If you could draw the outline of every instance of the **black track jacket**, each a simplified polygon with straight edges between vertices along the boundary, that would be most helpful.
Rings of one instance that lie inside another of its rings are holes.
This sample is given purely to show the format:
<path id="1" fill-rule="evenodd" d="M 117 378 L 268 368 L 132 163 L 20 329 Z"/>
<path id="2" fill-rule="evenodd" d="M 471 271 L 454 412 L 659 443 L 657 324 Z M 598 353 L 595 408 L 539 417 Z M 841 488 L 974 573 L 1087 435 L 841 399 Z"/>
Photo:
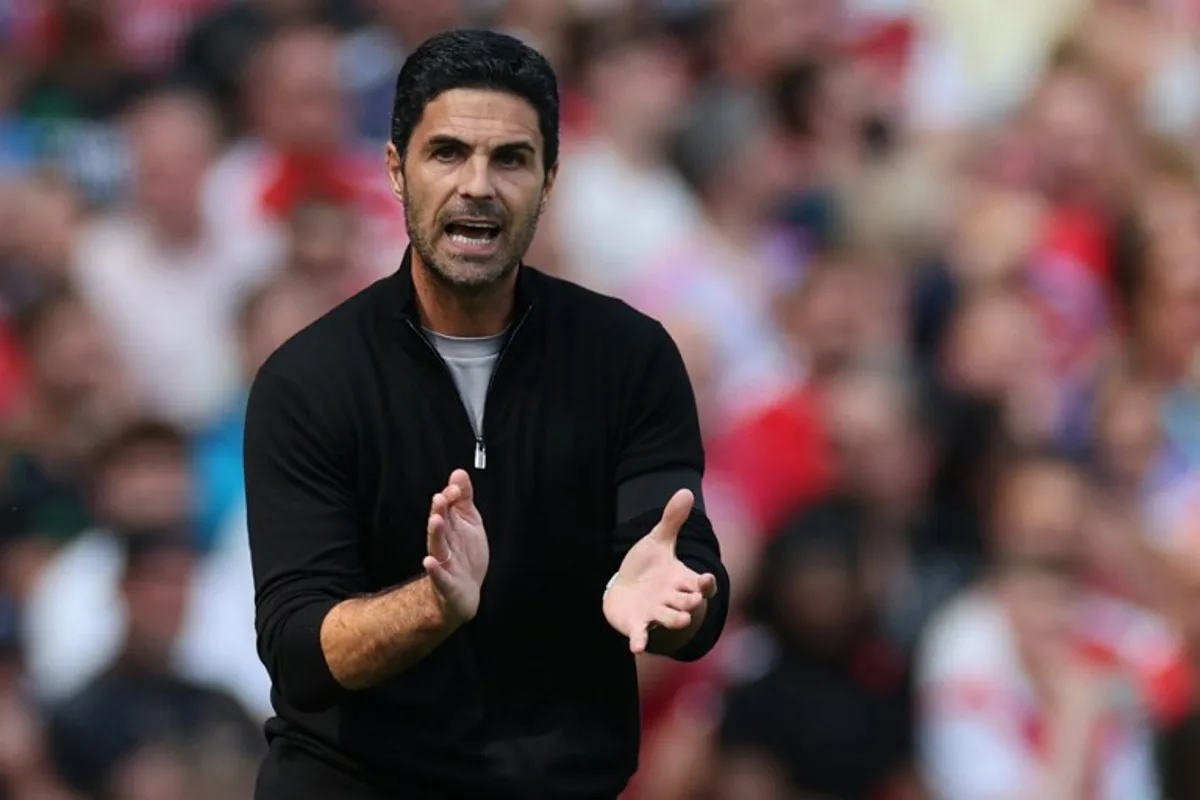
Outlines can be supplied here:
<path id="1" fill-rule="evenodd" d="M 629 548 L 656 523 L 670 494 L 682 486 L 698 489 L 704 458 L 693 392 L 678 350 L 662 326 L 624 303 L 520 266 L 515 317 L 488 392 L 480 443 L 450 375 L 419 329 L 409 256 L 399 270 L 350 299 L 284 344 L 261 368 L 250 393 L 244 444 L 248 512 L 255 582 L 259 653 L 273 680 L 276 716 L 266 724 L 271 749 L 259 777 L 259 800 L 366 800 L 370 798 L 614 798 L 636 770 L 639 735 L 637 680 L 627 640 L 609 627 L 600 609 L 603 589 Z M 469 469 L 492 553 L 477 616 L 418 664 L 373 689 L 351 692 L 337 685 L 324 659 L 318 635 L 323 617 L 343 599 L 385 590 L 421 576 L 430 499 L 458 467 Z M 692 661 L 712 649 L 726 620 L 729 586 L 713 531 L 698 502 L 679 539 L 677 554 L 692 570 L 715 573 L 720 589 L 696 638 L 675 658 Z M 477 448 L 486 448 L 486 466 L 473 469 Z"/>

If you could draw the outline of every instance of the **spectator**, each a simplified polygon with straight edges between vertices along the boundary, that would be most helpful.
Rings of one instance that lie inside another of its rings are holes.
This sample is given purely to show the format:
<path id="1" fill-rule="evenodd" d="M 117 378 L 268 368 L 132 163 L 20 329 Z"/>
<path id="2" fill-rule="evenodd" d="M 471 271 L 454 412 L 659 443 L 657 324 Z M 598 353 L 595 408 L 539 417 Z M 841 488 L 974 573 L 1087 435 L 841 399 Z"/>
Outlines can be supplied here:
<path id="1" fill-rule="evenodd" d="M 124 371 L 97 321 L 77 297 L 66 291 L 46 295 L 19 317 L 17 332 L 30 363 L 33 400 L 28 418 L 19 421 L 14 450 L 7 472 L 4 505 L 19 509 L 21 523 L 4 533 L 11 537 L 27 537 L 55 543 L 70 540 L 90 524 L 90 512 L 85 501 L 86 463 L 92 448 L 138 411 Z"/>
<path id="2" fill-rule="evenodd" d="M 41 148 L 48 149 L 88 202 L 100 203 L 112 200 L 122 190 L 126 176 L 127 160 L 123 141 L 113 121 L 144 93 L 150 85 L 149 77 L 134 66 L 120 48 L 115 20 L 107 13 L 114 0 L 81 3 L 76 0 L 51 0 L 51 8 L 42 30 L 50 33 L 39 71 L 26 88 L 20 104 L 23 115 L 39 122 L 44 129 Z"/>
<path id="3" fill-rule="evenodd" d="M 775 402 L 795 387 L 803 371 L 772 315 L 772 292 L 796 284 L 802 254 L 792 249 L 786 235 L 781 243 L 765 214 L 774 206 L 785 187 L 779 184 L 781 149 L 770 119 L 758 97 L 716 89 L 694 107 L 675 148 L 678 165 L 701 200 L 706 224 L 653 260 L 622 293 L 647 312 L 659 317 L 675 337 L 701 342 L 709 385 L 701 383 L 698 393 L 712 392 L 712 413 L 705 419 L 707 435 L 719 434 L 722 428 Z M 713 319 L 723 320 L 719 327 L 708 323 Z"/>
<path id="4" fill-rule="evenodd" d="M 1087 497 L 1084 479 L 1075 467 L 1056 459 L 1037 455 L 1016 461 L 1000 480 L 992 540 L 1000 558 L 995 578 L 969 591 L 944 610 L 930 627 L 918 667 L 923 767 L 934 797 L 967 800 L 1014 792 L 1050 797 L 1150 798 L 1157 797 L 1147 699 L 1139 696 L 1127 665 L 1111 652 L 1087 645 L 1087 611 L 1092 599 L 1081 582 L 1082 514 Z"/>
<path id="5" fill-rule="evenodd" d="M 173 530 L 194 550 L 195 489 L 188 442 L 177 429 L 152 421 L 140 422 L 124 430 L 97 453 L 92 468 L 94 506 L 99 524 L 59 553 L 39 577 L 26 606 L 26 634 L 37 694 L 48 702 L 59 701 L 77 691 L 116 655 L 130 620 L 118 600 L 126 549 L 149 532 Z M 173 641 L 172 662 L 180 674 L 191 679 L 216 682 L 247 702 L 257 712 L 265 706 L 264 673 L 253 645 L 253 608 L 244 604 L 250 580 L 248 564 L 239 560 L 238 544 L 244 545 L 244 538 L 218 550 L 187 572 L 190 603 L 181 633 Z M 215 640 L 213 630 L 221 630 L 221 639 Z"/>
<path id="6" fill-rule="evenodd" d="M 627 21 L 620 17 L 599 19 L 586 28 L 577 55 L 593 124 L 590 137 L 565 154 L 550 213 L 571 278 L 600 291 L 618 291 L 635 279 L 649 261 L 694 232 L 701 222 L 700 209 L 688 188 L 665 160 L 668 136 L 684 110 L 690 88 L 681 51 L 661 27 L 637 19 Z M 622 198 L 639 197 L 636 208 Z"/>
<path id="7" fill-rule="evenodd" d="M 174 93 L 158 95 L 143 102 L 130 114 L 127 130 L 134 163 L 132 204 L 89 223 L 80 238 L 73 266 L 73 278 L 83 297 L 113 333 L 125 363 L 129 366 L 151 413 L 189 430 L 210 424 L 237 390 L 233 315 L 239 295 L 254 277 L 240 271 L 202 215 L 201 192 L 204 177 L 216 154 L 217 132 L 213 113 L 200 98 Z"/>
<path id="8" fill-rule="evenodd" d="M 147 421 L 134 424 L 104 443 L 92 457 L 90 465 L 89 507 L 98 523 L 61 550 L 38 577 L 26 604 L 25 633 L 37 694 L 48 701 L 59 700 L 80 688 L 112 657 L 118 647 L 124 622 L 122 608 L 117 600 L 124 539 L 164 527 L 186 528 L 192 503 L 186 441 L 178 430 L 157 422 Z"/>
<path id="9" fill-rule="evenodd" d="M 156 776 L 161 798 L 187 797 L 183 789 L 190 780 L 211 781 L 218 776 L 202 771 L 209 759 L 222 758 L 221 751 L 232 752 L 241 764 L 241 777 L 226 788 L 248 797 L 257 763 L 252 758 L 263 750 L 256 726 L 231 697 L 178 677 L 170 665 L 170 656 L 183 627 L 195 558 L 187 544 L 170 533 L 149 533 L 126 540 L 120 589 L 129 624 L 119 651 L 104 672 L 56 710 L 51 723 L 51 745 L 56 763 L 75 789 L 93 796 L 144 797 L 149 793 L 144 786 L 156 748 L 166 748 L 183 761 L 174 768 L 192 769 L 164 784 Z"/>
<path id="10" fill-rule="evenodd" d="M 901 374 L 880 367 L 858 366 L 846 371 L 830 385 L 826 401 L 832 437 L 840 457 L 841 491 L 860 500 L 866 520 L 862 531 L 864 552 L 861 559 L 863 585 L 877 610 L 879 635 L 906 657 L 911 655 L 931 615 L 977 575 L 982 561 L 977 532 L 955 509 L 937 506 L 931 492 L 936 450 L 915 386 Z"/>
<path id="11" fill-rule="evenodd" d="M 331 30 L 320 28 L 296 28 L 281 32 L 256 53 L 247 76 L 245 100 L 252 113 L 253 127 L 249 135 L 232 146 L 212 169 L 205 194 L 205 208 L 217 240 L 235 245 L 235 266 L 246 274 L 267 276 L 282 267 L 287 253 L 286 221 L 299 204 L 315 199 L 350 206 L 358 217 L 360 234 L 355 249 L 355 266 L 376 278 L 398 266 L 407 238 L 402 211 L 392 194 L 376 151 L 368 151 L 350 134 L 345 116 L 349 99 L 337 71 L 339 41 Z"/>
<path id="12" fill-rule="evenodd" d="M 794 796 L 827 796 L 854 800 L 892 791 L 898 797 L 913 797 L 908 770 L 911 707 L 904 658 L 879 640 L 875 625 L 878 608 L 870 602 L 864 563 L 864 519 L 855 507 L 836 501 L 810 509 L 788 524 L 764 551 L 754 615 L 773 636 L 779 648 L 778 659 L 765 675 L 732 690 L 727 697 L 720 732 L 721 762 L 715 797 L 735 800 Z"/>

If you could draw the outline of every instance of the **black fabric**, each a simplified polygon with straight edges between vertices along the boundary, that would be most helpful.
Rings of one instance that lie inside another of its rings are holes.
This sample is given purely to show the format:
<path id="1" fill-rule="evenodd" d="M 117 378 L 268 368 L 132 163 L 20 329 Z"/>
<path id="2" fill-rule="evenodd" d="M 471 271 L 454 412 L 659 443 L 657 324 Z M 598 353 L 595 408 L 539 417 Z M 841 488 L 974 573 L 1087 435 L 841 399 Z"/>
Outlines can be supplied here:
<path id="1" fill-rule="evenodd" d="M 247 503 L 255 578 L 259 651 L 273 680 L 277 717 L 267 725 L 271 748 L 257 797 L 296 800 L 330 796 L 304 787 L 302 762 L 321 762 L 389 796 L 579 798 L 619 794 L 636 767 L 639 728 L 636 671 L 626 640 L 607 625 L 601 610 L 602 590 L 627 549 L 658 520 L 659 508 L 618 526 L 618 488 L 651 473 L 703 473 L 704 459 L 693 393 L 679 352 L 661 325 L 619 302 L 522 266 L 519 274 L 516 323 L 492 381 L 484 423 L 487 469 L 474 470 L 475 436 L 450 375 L 419 331 L 407 258 L 400 270 L 351 299 L 281 347 L 261 369 L 250 392 L 245 435 Z M 346 597 L 385 590 L 422 574 L 429 500 L 457 467 L 470 469 L 492 553 L 477 617 L 408 671 L 368 691 L 348 692 L 336 684 L 320 651 L 319 626 L 327 611 Z M 715 641 L 727 613 L 728 583 L 711 526 L 697 510 L 681 534 L 678 552 L 692 568 L 717 575 L 721 591 L 711 605 L 701 637 L 680 658 L 696 658 Z M 426 786 L 427 794 L 404 794 L 411 786 Z"/>
<path id="2" fill-rule="evenodd" d="M 175 677 L 111 669 L 53 712 L 48 729 L 49 752 L 59 772 L 74 789 L 92 796 L 103 796 L 114 771 L 125 759 L 143 746 L 167 744 L 186 748 L 208 746 L 230 733 L 235 738 L 225 743 L 241 755 L 262 750 L 262 739 L 257 726 L 235 700 L 224 694 Z"/>
<path id="3" fill-rule="evenodd" d="M 617 518 L 621 523 L 650 511 L 661 511 L 676 492 L 682 489 L 689 489 L 694 495 L 694 509 L 704 512 L 705 508 L 702 490 L 702 475 L 694 470 L 669 470 L 639 476 L 623 483 L 618 487 L 617 500 Z"/>
<path id="4" fill-rule="evenodd" d="M 842 800 L 867 800 L 882 793 L 883 787 L 905 767 L 911 754 L 912 690 L 902 663 L 881 646 L 865 643 L 848 659 L 830 663 L 812 659 L 786 660 L 760 679 L 732 690 L 727 697 L 719 734 L 721 748 L 726 752 L 750 752 L 773 760 L 788 776 L 792 790 L 802 796 L 814 795 Z"/>

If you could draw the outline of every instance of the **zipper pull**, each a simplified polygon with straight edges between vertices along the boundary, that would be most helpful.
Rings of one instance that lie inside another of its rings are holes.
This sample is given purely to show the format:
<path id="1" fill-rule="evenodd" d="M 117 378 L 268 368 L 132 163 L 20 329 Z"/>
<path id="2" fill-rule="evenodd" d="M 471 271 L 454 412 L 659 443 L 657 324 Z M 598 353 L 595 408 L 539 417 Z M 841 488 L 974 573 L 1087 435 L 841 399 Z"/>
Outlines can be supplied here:
<path id="1" fill-rule="evenodd" d="M 474 467 L 479 470 L 482 470 L 486 468 L 487 457 L 485 444 L 482 439 L 477 439 L 476 443 L 474 459 Z"/>

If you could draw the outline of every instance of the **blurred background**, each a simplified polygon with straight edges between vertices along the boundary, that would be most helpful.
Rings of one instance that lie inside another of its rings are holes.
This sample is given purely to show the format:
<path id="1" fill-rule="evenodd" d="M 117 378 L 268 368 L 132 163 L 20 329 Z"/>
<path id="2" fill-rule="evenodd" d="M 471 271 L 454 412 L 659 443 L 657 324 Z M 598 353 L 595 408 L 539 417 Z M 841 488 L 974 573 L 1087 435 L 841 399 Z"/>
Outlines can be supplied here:
<path id="1" fill-rule="evenodd" d="M 285 338 L 398 264 L 407 236 L 382 168 L 394 81 L 405 54 L 431 33 L 467 24 L 521 35 L 551 58 L 564 85 L 562 173 L 529 262 L 625 300 L 662 320 L 680 344 L 696 387 L 709 458 L 706 495 L 734 581 L 736 610 L 718 650 L 698 664 L 643 660 L 643 757 L 631 800 L 930 800 L 1200 798 L 1200 719 L 1194 682 L 1200 656 L 1200 4 L 1193 0 L 83 0 L 0 1 L 0 800 L 236 800 L 250 797 L 270 688 L 256 655 L 239 458 L 245 390 L 258 365 Z"/>

